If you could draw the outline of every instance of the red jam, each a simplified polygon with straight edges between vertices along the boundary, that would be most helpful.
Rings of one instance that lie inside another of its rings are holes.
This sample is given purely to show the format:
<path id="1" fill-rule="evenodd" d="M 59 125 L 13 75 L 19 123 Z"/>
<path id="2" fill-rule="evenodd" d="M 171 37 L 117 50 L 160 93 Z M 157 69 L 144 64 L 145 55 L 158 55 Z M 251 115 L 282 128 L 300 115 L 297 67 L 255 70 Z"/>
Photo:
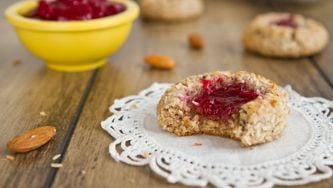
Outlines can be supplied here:
<path id="1" fill-rule="evenodd" d="M 197 96 L 191 101 L 194 106 L 195 110 L 200 114 L 211 119 L 218 120 L 228 120 L 232 114 L 238 111 L 242 105 L 257 98 L 260 94 L 256 91 L 252 89 L 249 89 L 248 84 L 241 82 L 237 82 L 230 84 L 224 84 L 222 79 L 218 79 L 216 80 L 202 80 L 202 89 L 203 89 L 202 93 Z"/>
<path id="2" fill-rule="evenodd" d="M 293 14 L 289 14 L 288 17 L 278 20 L 272 23 L 275 25 L 286 27 L 295 28 L 299 27 L 298 26 L 298 25 L 295 20 L 295 16 Z"/>
<path id="3" fill-rule="evenodd" d="M 124 5 L 120 3 L 112 2 L 107 1 L 109 0 L 40 0 L 37 9 L 27 16 L 30 17 L 45 20 L 61 21 L 80 20 L 86 20 L 100 18 L 117 14 L 124 11 L 126 9 Z"/>

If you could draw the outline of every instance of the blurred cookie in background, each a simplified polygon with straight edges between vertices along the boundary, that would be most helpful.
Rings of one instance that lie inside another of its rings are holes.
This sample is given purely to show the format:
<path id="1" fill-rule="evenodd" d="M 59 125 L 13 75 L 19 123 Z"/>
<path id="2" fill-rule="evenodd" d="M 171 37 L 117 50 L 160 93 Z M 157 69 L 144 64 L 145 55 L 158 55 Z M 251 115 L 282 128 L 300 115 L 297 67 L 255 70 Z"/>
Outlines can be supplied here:
<path id="1" fill-rule="evenodd" d="M 258 53 L 262 55 L 275 57 L 288 58 L 295 58 L 313 55 L 321 51 L 327 44 L 329 40 L 329 34 L 325 27 L 320 23 L 310 18 L 306 18 L 301 15 L 289 13 L 267 13 L 256 16 L 254 20 L 246 27 L 243 33 L 243 44 L 247 50 Z"/>
<path id="2" fill-rule="evenodd" d="M 171 22 L 175 22 L 187 20 L 199 17 L 203 12 L 204 8 L 204 5 L 203 0 L 139 0 L 140 3 L 142 14 L 145 19 Z"/>

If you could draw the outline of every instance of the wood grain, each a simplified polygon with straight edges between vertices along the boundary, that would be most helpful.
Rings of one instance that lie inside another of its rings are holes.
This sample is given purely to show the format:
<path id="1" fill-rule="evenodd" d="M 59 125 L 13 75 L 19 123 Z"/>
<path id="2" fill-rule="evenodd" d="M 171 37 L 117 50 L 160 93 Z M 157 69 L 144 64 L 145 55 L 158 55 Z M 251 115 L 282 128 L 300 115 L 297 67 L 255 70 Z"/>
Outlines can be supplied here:
<path id="1" fill-rule="evenodd" d="M 1 33 L 0 38 L 0 123 L 0 131 L 1 135 L 0 140 L 0 187 L 6 188 L 17 187 L 43 187 L 50 173 L 55 170 L 50 167 L 52 155 L 53 156 L 62 150 L 64 138 L 71 123 L 73 117 L 77 111 L 77 108 L 84 90 L 92 74 L 91 72 L 70 74 L 55 72 L 46 69 L 40 61 L 32 57 L 22 46 L 19 42 L 13 29 L 7 24 L 1 15 L 0 20 Z M 6 143 L 15 136 L 25 131 L 39 126 L 48 123 L 57 127 L 57 133 L 54 139 L 49 143 L 37 150 L 26 154 L 19 154 L 9 153 L 6 147 Z M 5 7 L 12 3 L 11 1 L 0 1 L 0 12 L 3 13 Z M 17 157 L 14 161 L 3 160 L 7 154 Z M 46 114 L 46 116 L 39 115 L 43 110 Z"/>
<path id="2" fill-rule="evenodd" d="M 112 142 L 112 138 L 100 128 L 100 122 L 110 115 L 107 107 L 112 104 L 114 99 L 134 94 L 155 82 L 175 82 L 189 75 L 218 70 L 246 70 L 256 72 L 276 81 L 281 85 L 290 84 L 299 92 L 306 96 L 320 96 L 333 99 L 332 89 L 308 59 L 288 60 L 279 60 L 264 58 L 244 51 L 240 39 L 241 32 L 246 23 L 256 14 L 272 10 L 272 8 L 262 5 L 255 4 L 254 1 L 226 0 L 209 0 L 207 4 L 207 11 L 201 19 L 185 23 L 168 25 L 157 23 L 137 22 L 128 42 L 117 54 L 110 59 L 110 63 L 98 72 L 96 80 L 83 111 L 63 161 L 64 167 L 57 172 L 53 187 L 163 187 L 184 187 L 178 184 L 174 185 L 167 184 L 165 180 L 157 176 L 146 167 L 135 167 L 115 162 L 108 154 L 108 145 Z M 168 55 L 176 59 L 178 64 L 173 71 L 165 71 L 151 69 L 143 63 L 143 56 L 152 53 L 156 53 Z M 193 32 L 199 32 L 205 37 L 206 45 L 203 51 L 190 50 L 187 43 L 187 35 Z M 330 179 L 313 185 L 315 187 L 333 185 Z"/>

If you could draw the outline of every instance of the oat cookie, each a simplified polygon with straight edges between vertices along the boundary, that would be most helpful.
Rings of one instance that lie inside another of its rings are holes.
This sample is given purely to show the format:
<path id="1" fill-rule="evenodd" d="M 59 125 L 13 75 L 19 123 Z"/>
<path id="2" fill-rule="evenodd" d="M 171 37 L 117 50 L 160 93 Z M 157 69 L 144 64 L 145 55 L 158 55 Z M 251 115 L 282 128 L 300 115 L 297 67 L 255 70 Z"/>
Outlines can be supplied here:
<path id="1" fill-rule="evenodd" d="M 141 10 L 144 17 L 151 20 L 172 21 L 181 21 L 197 17 L 201 15 L 204 7 L 203 0 L 141 0 L 140 3 Z"/>
<path id="2" fill-rule="evenodd" d="M 198 134 L 207 134 L 228 137 L 240 141 L 242 146 L 249 146 L 269 142 L 279 137 L 286 125 L 289 111 L 287 94 L 280 89 L 275 83 L 259 75 L 242 71 L 233 73 L 229 72 L 214 72 L 201 75 L 192 76 L 172 85 L 162 96 L 157 107 L 157 111 L 158 123 L 162 128 L 179 136 L 184 136 Z"/>
<path id="3" fill-rule="evenodd" d="M 328 32 L 324 26 L 318 22 L 312 19 L 303 17 L 302 15 L 287 13 L 268 13 L 266 14 L 258 15 L 246 28 L 243 34 L 243 43 L 246 49 L 267 56 L 286 58 L 294 58 L 308 56 L 318 53 L 326 46 L 329 40 L 329 36 Z"/>

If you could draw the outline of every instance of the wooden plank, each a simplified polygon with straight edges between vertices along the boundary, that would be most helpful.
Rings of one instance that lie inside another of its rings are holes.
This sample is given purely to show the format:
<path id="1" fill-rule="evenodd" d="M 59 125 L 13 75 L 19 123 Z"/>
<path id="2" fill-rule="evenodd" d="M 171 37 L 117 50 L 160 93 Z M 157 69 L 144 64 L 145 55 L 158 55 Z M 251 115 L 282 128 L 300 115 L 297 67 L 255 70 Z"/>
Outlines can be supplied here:
<path id="1" fill-rule="evenodd" d="M 322 23 L 328 30 L 330 34 L 330 41 L 326 49 L 325 49 L 319 54 L 311 58 L 313 61 L 315 66 L 320 70 L 330 83 L 331 87 L 333 87 L 333 61 L 332 63 L 333 55 L 333 21 L 332 23 L 333 13 L 332 9 L 333 7 L 333 1 L 329 0 L 319 0 L 312 3 L 282 3 L 276 0 L 269 0 L 273 7 L 274 6 L 275 10 L 282 11 L 287 11 L 292 12 L 299 13 L 312 18 Z"/>
<path id="2" fill-rule="evenodd" d="M 58 171 L 53 187 L 182 187 L 182 185 L 172 185 L 157 176 L 146 167 L 135 167 L 115 162 L 109 155 L 107 150 L 112 138 L 100 128 L 100 122 L 110 115 L 108 108 L 114 99 L 133 94 L 155 82 L 174 82 L 189 75 L 218 70 L 245 70 L 257 72 L 277 81 L 281 85 L 290 84 L 303 95 L 310 96 L 320 96 L 333 99 L 332 90 L 311 63 L 305 59 L 289 61 L 276 60 L 261 57 L 245 52 L 242 47 L 240 40 L 240 35 L 243 27 L 256 13 L 267 12 L 267 8 L 249 3 L 245 1 L 212 0 L 207 2 L 208 7 L 204 16 L 199 20 L 181 24 L 168 25 L 164 24 L 137 22 L 128 42 L 116 55 L 111 58 L 111 63 L 100 71 L 76 129 L 63 162 L 64 167 Z M 148 68 L 142 61 L 144 54 L 159 53 L 172 56 L 178 61 L 178 65 L 173 71 L 161 71 Z M 203 52 L 190 50 L 186 44 L 188 34 L 195 31 L 202 33 L 205 37 L 207 45 Z M 316 185 L 325 185 L 325 181 Z M 333 185 L 330 181 L 329 185 Z"/>
<path id="3" fill-rule="evenodd" d="M 50 173 L 55 170 L 50 168 L 51 158 L 56 154 L 62 150 L 64 145 L 63 141 L 75 115 L 83 92 L 92 75 L 92 72 L 70 74 L 51 71 L 46 69 L 41 62 L 30 55 L 22 46 L 19 42 L 13 29 L 5 21 L 3 17 L 0 17 L 0 24 L 1 32 L 0 39 L 1 43 L 0 48 L 0 120 L 1 123 L 0 128 L 1 135 L 0 140 L 0 187 L 8 188 L 15 187 L 43 187 Z M 14 154 L 9 152 L 6 148 L 6 144 L 10 139 L 26 130 L 45 124 L 49 123 L 57 127 L 57 133 L 54 139 L 50 143 L 35 151 L 25 154 Z M 12 1 L 0 1 L 0 12 L 4 12 L 4 8 L 12 4 Z M 7 154 L 14 155 L 16 159 L 13 161 L 3 160 Z M 39 115 L 42 111 L 46 113 L 46 116 Z M 22 63 L 12 63 L 19 60 Z"/>

